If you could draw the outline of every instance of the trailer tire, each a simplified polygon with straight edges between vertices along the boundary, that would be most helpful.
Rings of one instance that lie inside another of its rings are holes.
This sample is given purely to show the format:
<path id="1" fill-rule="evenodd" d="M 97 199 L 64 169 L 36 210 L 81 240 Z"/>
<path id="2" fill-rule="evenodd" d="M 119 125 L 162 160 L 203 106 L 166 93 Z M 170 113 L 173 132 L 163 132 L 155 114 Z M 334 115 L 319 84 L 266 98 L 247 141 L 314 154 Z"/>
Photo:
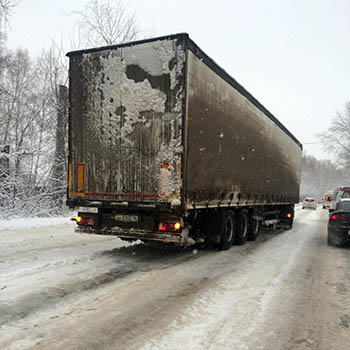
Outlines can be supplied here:
<path id="1" fill-rule="evenodd" d="M 248 234 L 247 239 L 251 241 L 255 241 L 257 238 L 259 234 L 260 230 L 260 223 L 258 219 L 256 217 L 258 216 L 258 212 L 257 210 L 253 210 L 249 213 L 248 220 Z"/>
<path id="2" fill-rule="evenodd" d="M 235 242 L 236 244 L 241 245 L 245 244 L 248 234 L 248 213 L 246 209 L 241 209 L 239 212 L 238 216 L 237 225 L 237 229 L 236 233 Z"/>
<path id="3" fill-rule="evenodd" d="M 222 215 L 220 229 L 220 237 L 219 248 L 222 250 L 228 250 L 232 245 L 235 238 L 236 228 L 236 221 L 234 215 L 229 211 L 224 211 Z"/>

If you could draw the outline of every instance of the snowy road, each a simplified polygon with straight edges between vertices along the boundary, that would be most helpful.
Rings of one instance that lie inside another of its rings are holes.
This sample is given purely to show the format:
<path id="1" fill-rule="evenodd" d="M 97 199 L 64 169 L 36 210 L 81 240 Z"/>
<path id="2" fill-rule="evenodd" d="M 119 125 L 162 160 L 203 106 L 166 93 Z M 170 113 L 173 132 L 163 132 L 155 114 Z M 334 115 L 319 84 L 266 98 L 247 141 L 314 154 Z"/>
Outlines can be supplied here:
<path id="1" fill-rule="evenodd" d="M 151 349 L 335 349 L 348 349 L 350 342 L 350 250 L 327 247 L 326 238 L 327 211 L 320 209 L 314 211 L 297 208 L 294 228 L 289 231 L 263 232 L 257 242 L 249 242 L 243 246 L 235 246 L 225 252 L 189 249 L 184 251 L 148 247 L 142 244 L 129 245 L 115 238 L 73 234 L 74 225 L 59 220 L 34 223 L 32 228 L 15 228 L 11 230 L 0 225 L 0 349 L 50 349 L 80 350 Z"/>

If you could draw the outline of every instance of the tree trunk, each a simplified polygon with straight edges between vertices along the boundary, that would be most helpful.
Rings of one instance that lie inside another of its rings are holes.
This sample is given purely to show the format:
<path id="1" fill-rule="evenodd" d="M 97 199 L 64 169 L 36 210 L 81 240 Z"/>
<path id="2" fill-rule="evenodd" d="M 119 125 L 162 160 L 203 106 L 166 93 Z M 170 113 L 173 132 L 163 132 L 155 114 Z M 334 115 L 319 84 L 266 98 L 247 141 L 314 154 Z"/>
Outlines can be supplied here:
<path id="1" fill-rule="evenodd" d="M 9 156 L 10 146 L 8 145 L 0 145 L 0 203 L 3 207 L 4 206 L 8 200 L 9 194 L 10 193 L 9 182 L 10 169 L 9 164 Z"/>
<path id="2" fill-rule="evenodd" d="M 55 201 L 60 209 L 63 205 L 64 196 L 66 181 L 66 165 L 65 167 L 66 159 L 66 127 L 68 99 L 68 88 L 60 84 L 59 89 L 58 103 L 57 114 L 56 137 L 55 157 L 53 169 L 52 174 L 53 186 Z"/>

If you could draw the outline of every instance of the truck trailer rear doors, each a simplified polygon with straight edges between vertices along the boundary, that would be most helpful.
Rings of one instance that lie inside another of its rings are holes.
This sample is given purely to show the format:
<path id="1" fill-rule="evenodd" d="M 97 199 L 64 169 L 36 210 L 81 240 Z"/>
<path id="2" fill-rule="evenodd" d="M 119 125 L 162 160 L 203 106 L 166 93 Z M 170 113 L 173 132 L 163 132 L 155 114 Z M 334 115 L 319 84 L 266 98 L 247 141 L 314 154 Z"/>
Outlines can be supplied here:
<path id="1" fill-rule="evenodd" d="M 70 125 L 70 160 L 69 199 L 83 197 L 87 199 L 100 200 L 170 201 L 181 197 L 182 129 L 183 113 L 185 53 L 183 41 L 179 39 L 163 39 L 158 41 L 141 43 L 136 45 L 77 52 L 72 53 L 70 64 L 70 94 L 71 102 Z"/>

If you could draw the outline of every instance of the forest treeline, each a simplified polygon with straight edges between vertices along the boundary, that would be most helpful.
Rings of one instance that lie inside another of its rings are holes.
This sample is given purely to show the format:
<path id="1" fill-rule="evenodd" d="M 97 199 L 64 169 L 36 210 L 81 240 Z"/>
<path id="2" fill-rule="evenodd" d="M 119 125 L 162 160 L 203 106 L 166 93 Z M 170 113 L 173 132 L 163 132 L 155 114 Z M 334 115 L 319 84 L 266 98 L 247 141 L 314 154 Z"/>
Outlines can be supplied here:
<path id="1" fill-rule="evenodd" d="M 65 148 L 59 149 L 61 153 L 56 153 L 57 133 L 57 117 L 60 112 L 64 114 L 60 100 L 60 86 L 66 85 L 67 79 L 67 70 L 62 58 L 61 52 L 54 46 L 42 52 L 40 56 L 33 60 L 26 49 L 9 50 L 6 45 L 6 31 L 11 12 L 18 2 L 14 0 L 0 0 L 0 217 L 7 217 L 18 215 L 51 215 L 59 213 L 63 207 L 66 178 L 65 163 Z M 67 132 L 63 131 L 64 138 L 58 143 L 66 144 L 65 133 Z"/>
<path id="2" fill-rule="evenodd" d="M 312 156 L 304 155 L 302 158 L 301 185 L 300 190 L 300 200 L 310 195 L 319 201 L 327 191 L 333 191 L 336 187 L 343 186 L 350 186 L 349 168 L 347 167 L 337 165 L 337 162 L 332 162 L 328 160 L 319 160 Z"/>
<path id="3" fill-rule="evenodd" d="M 326 191 L 333 191 L 336 187 L 343 186 L 350 186 L 350 102 L 346 101 L 343 111 L 337 111 L 333 117 L 330 117 L 330 127 L 325 131 L 317 135 L 320 140 L 320 145 L 335 161 L 323 160 L 317 160 L 315 157 L 304 154 L 302 160 L 301 187 L 300 192 L 301 198 L 308 196 L 312 196 L 318 199 L 322 197 Z"/>

